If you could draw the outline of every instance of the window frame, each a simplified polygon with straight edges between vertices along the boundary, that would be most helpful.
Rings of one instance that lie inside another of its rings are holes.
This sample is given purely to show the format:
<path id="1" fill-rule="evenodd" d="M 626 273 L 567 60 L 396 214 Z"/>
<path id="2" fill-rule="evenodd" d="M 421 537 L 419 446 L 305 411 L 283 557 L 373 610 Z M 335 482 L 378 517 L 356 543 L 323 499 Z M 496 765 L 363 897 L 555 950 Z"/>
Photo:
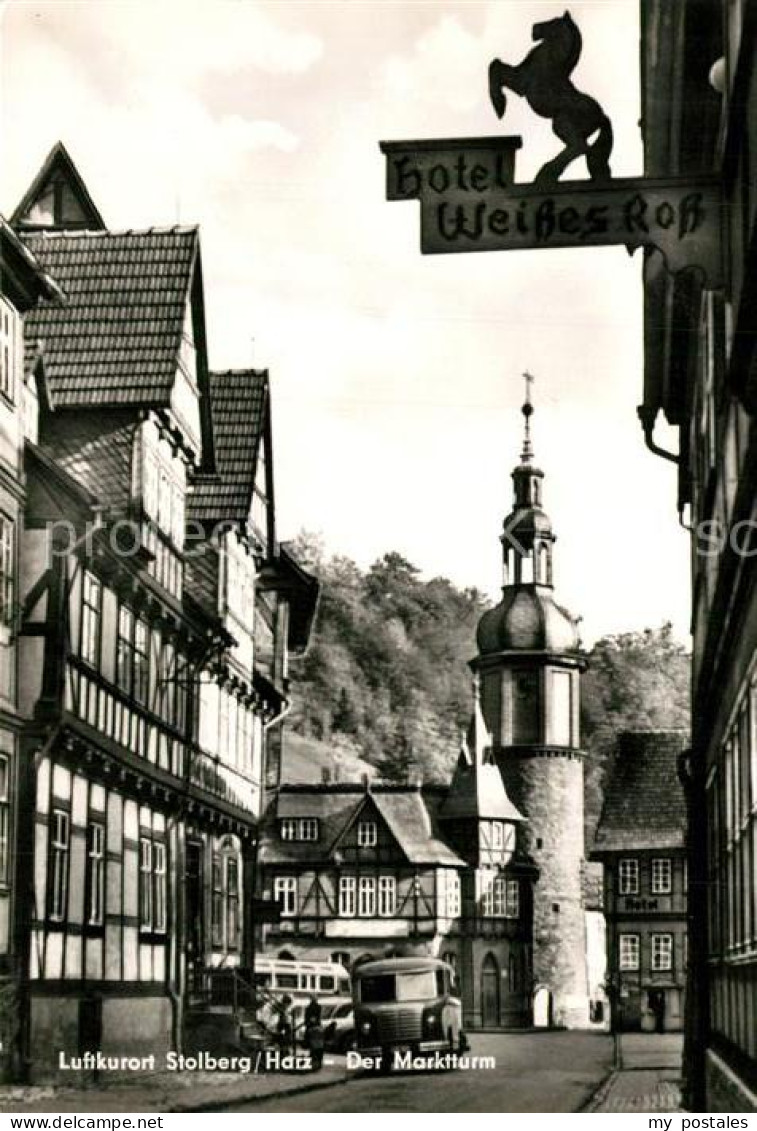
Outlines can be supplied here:
<path id="1" fill-rule="evenodd" d="M 97 671 L 100 667 L 102 646 L 102 618 L 103 588 L 102 581 L 91 570 L 84 568 L 82 575 L 82 582 L 78 656 Z M 91 597 L 93 590 L 96 594 L 96 602 L 92 601 Z"/>
<path id="2" fill-rule="evenodd" d="M 12 407 L 17 404 L 19 387 L 21 383 L 20 362 L 19 354 L 23 331 L 21 315 L 3 294 L 0 298 L 0 394 Z"/>
<path id="3" fill-rule="evenodd" d="M 153 833 L 142 830 L 139 837 L 139 878 L 138 882 L 139 930 L 140 936 L 158 936 L 161 940 L 165 938 L 168 929 L 167 908 L 168 848 L 164 838 Z"/>
<path id="4" fill-rule="evenodd" d="M 641 939 L 639 933 L 633 932 L 623 932 L 618 935 L 618 968 L 620 972 L 634 972 L 640 970 L 641 958 Z M 624 956 L 624 944 L 629 944 L 630 954 L 627 950 Z"/>
<path id="5" fill-rule="evenodd" d="M 674 937 L 672 932 L 654 932 L 651 934 L 650 965 L 651 971 L 656 973 L 665 972 L 672 972 L 674 968 Z M 664 941 L 668 945 L 664 948 L 660 946 Z"/>
<path id="6" fill-rule="evenodd" d="M 462 909 L 462 899 L 461 878 L 458 870 L 450 870 L 447 876 L 447 881 L 445 891 L 445 917 L 455 919 L 460 917 Z"/>
<path id="7" fill-rule="evenodd" d="M 296 918 L 298 909 L 298 880 L 297 876 L 288 875 L 274 876 L 273 896 L 274 900 L 281 903 L 281 918 Z"/>
<path id="8" fill-rule="evenodd" d="M 48 853 L 48 889 L 47 918 L 50 923 L 61 925 L 67 922 L 70 887 L 71 829 L 71 814 L 69 809 L 56 804 L 51 810 L 48 821 L 49 848 Z M 61 835 L 60 830 L 64 830 L 65 835 Z"/>
<path id="9" fill-rule="evenodd" d="M 519 880 L 511 877 L 506 877 L 505 902 L 505 917 L 509 919 L 518 919 L 520 916 L 521 893 Z"/>
<path id="10" fill-rule="evenodd" d="M 106 827 L 104 817 L 90 818 L 87 823 L 86 842 L 85 887 L 85 927 L 88 932 L 99 931 L 104 928 L 106 910 L 105 906 L 106 890 L 105 878 L 106 858 Z M 95 842 L 99 839 L 99 847 Z"/>
<path id="11" fill-rule="evenodd" d="M 215 949 L 221 949 L 223 945 L 224 901 L 223 872 L 221 853 L 213 852 L 211 860 L 211 946 Z"/>
<path id="12" fill-rule="evenodd" d="M 357 917 L 357 877 L 353 875 L 340 875 L 338 885 L 338 913 L 340 917 L 353 918 Z"/>
<path id="13" fill-rule="evenodd" d="M 378 824 L 376 820 L 369 819 L 357 821 L 357 841 L 358 847 L 365 848 L 372 848 L 377 846 L 378 840 Z"/>
<path id="14" fill-rule="evenodd" d="M 226 949 L 230 951 L 239 951 L 241 943 L 241 919 L 240 915 L 241 897 L 240 869 L 238 855 L 230 852 L 226 854 L 224 866 L 225 894 L 225 915 Z M 234 883 L 230 882 L 233 874 Z"/>
<path id="15" fill-rule="evenodd" d="M 0 754 L 0 885 L 7 886 L 10 882 L 12 860 L 11 813 L 11 777 L 13 764 L 11 752 L 1 749 Z"/>
<path id="16" fill-rule="evenodd" d="M 653 895 L 667 895 L 672 893 L 672 859 L 669 857 L 656 857 L 651 859 L 650 886 L 650 890 Z"/>
<path id="17" fill-rule="evenodd" d="M 389 875 L 382 875 L 378 877 L 377 910 L 378 916 L 384 918 L 391 918 L 396 914 L 397 898 L 397 886 L 396 877 Z"/>
<path id="18" fill-rule="evenodd" d="M 618 860 L 618 894 L 624 896 L 639 894 L 640 873 L 638 857 L 625 857 Z"/>
<path id="19" fill-rule="evenodd" d="M 10 629 L 14 621 L 17 577 L 16 576 L 16 523 L 11 516 L 0 510 L 0 628 Z M 0 634 L 0 642 L 4 638 Z"/>
<path id="20" fill-rule="evenodd" d="M 377 914 L 377 877 L 373 876 L 361 875 L 358 879 L 358 903 L 357 914 L 358 918 L 375 918 Z"/>

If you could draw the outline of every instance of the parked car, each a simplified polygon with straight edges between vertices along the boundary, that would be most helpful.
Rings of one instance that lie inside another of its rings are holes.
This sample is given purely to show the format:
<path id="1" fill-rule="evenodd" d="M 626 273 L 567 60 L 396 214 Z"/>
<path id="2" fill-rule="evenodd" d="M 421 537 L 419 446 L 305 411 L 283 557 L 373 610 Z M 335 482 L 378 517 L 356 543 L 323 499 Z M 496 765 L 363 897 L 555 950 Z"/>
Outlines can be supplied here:
<path id="1" fill-rule="evenodd" d="M 344 1053 L 356 1047 L 355 1021 L 352 1003 L 347 1002 L 329 1006 L 323 1010 L 323 1024 L 326 1047 L 334 1051 Z"/>

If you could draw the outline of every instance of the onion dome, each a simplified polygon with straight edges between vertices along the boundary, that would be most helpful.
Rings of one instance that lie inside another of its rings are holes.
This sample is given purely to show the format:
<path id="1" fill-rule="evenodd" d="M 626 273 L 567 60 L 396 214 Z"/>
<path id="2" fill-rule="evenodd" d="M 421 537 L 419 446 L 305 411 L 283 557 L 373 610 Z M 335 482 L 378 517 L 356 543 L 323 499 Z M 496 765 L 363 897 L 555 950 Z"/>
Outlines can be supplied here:
<path id="1" fill-rule="evenodd" d="M 549 589 L 538 586 L 507 586 L 503 593 L 503 600 L 494 608 L 484 613 L 478 625 L 477 640 L 479 654 L 483 655 L 512 650 L 567 652 L 578 650 L 580 642 L 577 620 L 555 601 Z"/>

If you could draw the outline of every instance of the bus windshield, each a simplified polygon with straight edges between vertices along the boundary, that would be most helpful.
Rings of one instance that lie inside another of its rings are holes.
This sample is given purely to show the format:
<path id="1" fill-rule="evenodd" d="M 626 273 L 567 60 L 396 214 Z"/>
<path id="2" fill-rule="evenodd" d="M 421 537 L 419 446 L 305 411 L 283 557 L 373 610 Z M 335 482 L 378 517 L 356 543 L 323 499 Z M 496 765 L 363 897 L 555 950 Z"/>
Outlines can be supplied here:
<path id="1" fill-rule="evenodd" d="M 371 1004 L 394 1002 L 429 1001 L 443 994 L 443 978 L 438 977 L 442 971 L 428 970 L 424 971 L 366 976 L 360 980 L 360 999 L 362 1003 Z"/>

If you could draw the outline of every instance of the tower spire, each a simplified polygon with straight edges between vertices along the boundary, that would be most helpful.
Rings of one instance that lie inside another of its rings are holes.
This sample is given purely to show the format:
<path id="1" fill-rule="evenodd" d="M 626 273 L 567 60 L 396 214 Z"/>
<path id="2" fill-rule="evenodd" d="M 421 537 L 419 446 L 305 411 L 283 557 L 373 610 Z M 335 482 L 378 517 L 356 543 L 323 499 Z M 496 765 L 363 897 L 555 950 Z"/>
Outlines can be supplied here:
<path id="1" fill-rule="evenodd" d="M 534 455 L 530 431 L 530 419 L 534 412 L 534 409 L 531 398 L 531 386 L 535 383 L 535 377 L 527 371 L 523 375 L 525 383 L 525 399 L 521 411 L 524 418 L 524 438 L 523 447 L 521 455 L 521 463 L 526 465 L 531 463 Z"/>

